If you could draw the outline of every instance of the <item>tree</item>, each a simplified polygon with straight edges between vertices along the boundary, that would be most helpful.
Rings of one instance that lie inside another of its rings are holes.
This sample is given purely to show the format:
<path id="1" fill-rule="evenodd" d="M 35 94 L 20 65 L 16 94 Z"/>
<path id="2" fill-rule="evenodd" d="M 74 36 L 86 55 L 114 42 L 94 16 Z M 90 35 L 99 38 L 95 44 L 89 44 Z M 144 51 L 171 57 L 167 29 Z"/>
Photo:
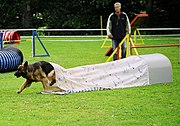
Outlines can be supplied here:
<path id="1" fill-rule="evenodd" d="M 22 16 L 23 8 L 22 10 L 23 6 L 22 8 L 23 4 L 23 0 L 1 0 L 0 3 L 0 28 L 22 28 Z"/>
<path id="2" fill-rule="evenodd" d="M 69 1 L 63 0 L 51 0 L 53 1 L 45 0 L 0 0 L 0 28 L 36 28 L 46 26 L 49 28 L 100 28 L 100 23 L 99 18 L 102 14 L 103 18 L 103 25 L 105 29 L 108 16 L 114 11 L 113 5 L 117 0 L 74 0 Z M 132 0 L 119 0 L 122 4 L 122 11 L 126 12 L 131 20 L 135 17 L 135 14 L 144 13 L 148 13 L 149 15 L 148 19 L 143 23 L 143 27 L 180 27 L 180 22 L 179 18 L 178 9 L 180 6 L 180 1 L 174 0 L 169 1 L 167 0 L 140 0 L 136 1 Z"/>

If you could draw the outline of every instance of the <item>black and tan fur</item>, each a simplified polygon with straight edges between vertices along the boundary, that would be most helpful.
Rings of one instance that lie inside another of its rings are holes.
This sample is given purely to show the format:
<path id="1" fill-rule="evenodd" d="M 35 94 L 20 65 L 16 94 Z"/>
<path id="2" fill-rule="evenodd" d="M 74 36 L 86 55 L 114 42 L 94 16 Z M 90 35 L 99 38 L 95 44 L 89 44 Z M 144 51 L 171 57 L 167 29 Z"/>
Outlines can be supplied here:
<path id="1" fill-rule="evenodd" d="M 32 64 L 28 64 L 27 60 L 24 64 L 20 65 L 19 65 L 18 69 L 15 73 L 14 75 L 17 77 L 21 77 L 21 76 L 26 79 L 24 83 L 22 84 L 17 92 L 18 94 L 22 92 L 25 88 L 29 87 L 32 83 L 33 82 L 42 82 L 43 87 L 44 91 L 50 91 L 48 90 L 55 91 L 60 91 L 60 89 L 56 88 L 52 89 L 53 86 L 52 85 L 56 82 L 55 77 L 56 77 L 55 75 L 55 71 L 52 65 L 48 62 L 44 61 L 36 62 Z"/>

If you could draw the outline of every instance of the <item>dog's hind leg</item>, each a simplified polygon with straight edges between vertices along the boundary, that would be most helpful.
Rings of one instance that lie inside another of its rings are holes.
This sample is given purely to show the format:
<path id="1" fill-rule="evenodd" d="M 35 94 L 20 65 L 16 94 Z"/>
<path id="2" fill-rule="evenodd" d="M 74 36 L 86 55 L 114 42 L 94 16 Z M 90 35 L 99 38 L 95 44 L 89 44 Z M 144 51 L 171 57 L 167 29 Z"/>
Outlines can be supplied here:
<path id="1" fill-rule="evenodd" d="M 32 83 L 32 81 L 30 80 L 26 80 L 21 86 L 17 92 L 18 94 L 22 92 L 25 88 L 29 87 Z"/>

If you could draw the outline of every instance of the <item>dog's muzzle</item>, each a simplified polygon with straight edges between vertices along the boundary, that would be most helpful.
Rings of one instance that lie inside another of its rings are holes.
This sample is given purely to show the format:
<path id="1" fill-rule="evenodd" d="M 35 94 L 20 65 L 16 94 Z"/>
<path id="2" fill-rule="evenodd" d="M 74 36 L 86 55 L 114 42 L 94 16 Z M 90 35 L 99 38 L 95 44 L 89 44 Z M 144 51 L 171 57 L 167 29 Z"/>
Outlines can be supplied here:
<path id="1" fill-rule="evenodd" d="M 13 75 L 16 76 L 18 79 L 21 75 L 17 73 L 16 73 Z"/>

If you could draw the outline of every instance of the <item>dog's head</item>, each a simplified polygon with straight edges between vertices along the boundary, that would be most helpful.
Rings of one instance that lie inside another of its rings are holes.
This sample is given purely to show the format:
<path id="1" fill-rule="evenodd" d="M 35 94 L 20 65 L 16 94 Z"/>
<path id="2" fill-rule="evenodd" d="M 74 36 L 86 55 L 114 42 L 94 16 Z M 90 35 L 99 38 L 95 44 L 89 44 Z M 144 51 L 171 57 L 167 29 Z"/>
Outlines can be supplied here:
<path id="1" fill-rule="evenodd" d="M 27 61 L 23 64 L 19 65 L 17 70 L 14 75 L 17 77 L 17 78 L 22 76 L 23 78 L 27 73 L 28 62 Z"/>

